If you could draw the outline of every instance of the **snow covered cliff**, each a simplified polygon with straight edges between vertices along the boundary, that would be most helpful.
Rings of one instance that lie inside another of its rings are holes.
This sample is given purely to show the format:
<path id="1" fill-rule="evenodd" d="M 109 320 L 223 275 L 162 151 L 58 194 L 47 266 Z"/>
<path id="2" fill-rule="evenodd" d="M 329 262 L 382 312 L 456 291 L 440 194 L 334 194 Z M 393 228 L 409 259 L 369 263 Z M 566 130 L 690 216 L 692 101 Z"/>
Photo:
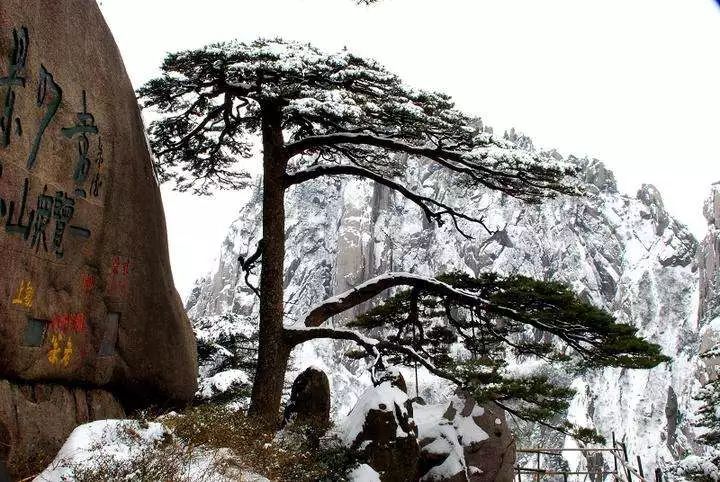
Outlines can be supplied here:
<path id="1" fill-rule="evenodd" d="M 582 168 L 581 178 L 589 195 L 581 198 L 560 197 L 536 207 L 485 189 L 448 189 L 448 178 L 419 159 L 407 159 L 406 186 L 482 218 L 493 234 L 472 223 L 461 227 L 475 239 L 467 240 L 450 225 L 439 227 L 427 223 L 417 207 L 383 187 L 356 179 L 317 180 L 294 187 L 287 195 L 286 324 L 294 324 L 310 306 L 371 277 L 392 270 L 432 275 L 456 268 L 474 274 L 493 269 L 503 274 L 520 273 L 538 278 L 564 281 L 584 296 L 613 313 L 621 321 L 640 327 L 640 335 L 660 344 L 673 361 L 649 371 L 607 369 L 569 381 L 578 391 L 567 416 L 571 421 L 594 425 L 608 438 L 613 430 L 618 440 L 625 440 L 631 453 L 641 455 L 646 467 L 663 466 L 693 449 L 693 430 L 688 419 L 692 408 L 691 391 L 696 384 L 697 356 L 700 342 L 697 243 L 693 236 L 664 209 L 661 195 L 653 186 L 645 185 L 633 196 L 618 192 L 613 174 L 595 159 L 568 158 Z M 199 279 L 187 305 L 201 341 L 214 342 L 224 334 L 251 333 L 258 305 L 238 266 L 238 257 L 252 254 L 261 235 L 259 195 L 257 191 L 229 229 L 214 271 Z M 332 381 L 334 414 L 346 416 L 370 380 L 360 362 L 344 359 L 342 345 L 320 342 L 301 346 L 293 356 L 297 371 L 313 364 L 324 368 Z M 223 346 L 205 358 L 201 371 L 205 391 L 220 391 L 234 381 L 246 381 L 244 372 L 228 370 Z M 447 387 L 421 372 L 418 393 L 434 404 L 449 395 Z M 720 295 L 708 276 L 701 311 L 720 309 L 706 300 Z M 539 445 L 539 430 L 520 433 L 519 446 Z M 534 149 L 531 140 L 512 131 L 505 136 L 527 150 Z M 574 443 L 557 435 L 551 441 L 558 446 Z M 413 376 L 406 376 L 411 394 L 416 390 Z M 720 251 L 717 239 L 712 247 L 703 243 L 703 250 Z M 560 158 L 553 150 L 542 155 Z"/>

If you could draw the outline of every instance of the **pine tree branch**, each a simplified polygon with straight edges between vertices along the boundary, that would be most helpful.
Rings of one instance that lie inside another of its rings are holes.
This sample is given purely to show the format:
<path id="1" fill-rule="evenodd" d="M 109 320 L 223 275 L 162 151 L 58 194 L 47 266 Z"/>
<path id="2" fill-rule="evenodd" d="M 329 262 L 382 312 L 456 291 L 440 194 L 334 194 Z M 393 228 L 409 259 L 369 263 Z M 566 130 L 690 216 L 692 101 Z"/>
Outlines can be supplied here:
<path id="1" fill-rule="evenodd" d="M 224 106 L 221 105 L 211 110 L 195 127 L 178 141 L 164 149 L 155 153 L 157 156 L 161 156 L 185 146 L 204 129 L 209 122 L 219 117 L 224 111 Z"/>
<path id="2" fill-rule="evenodd" d="M 284 330 L 285 339 L 292 345 L 300 344 L 311 340 L 320 339 L 324 339 L 345 340 L 352 341 L 364 348 L 369 353 L 376 353 L 376 348 L 381 342 L 363 335 L 356 331 L 347 329 L 326 327 L 306 327 L 292 328 L 286 327 Z"/>
<path id="3" fill-rule="evenodd" d="M 630 368 L 650 368 L 669 360 L 660 350 L 658 346 L 635 337 L 635 329 L 628 325 L 616 324 L 610 316 L 587 305 L 579 304 L 571 293 L 559 292 L 544 293 L 545 285 L 535 281 L 526 287 L 529 280 L 513 280 L 500 282 L 492 295 L 484 296 L 468 285 L 466 290 L 438 280 L 409 273 L 389 273 L 369 280 L 339 295 L 330 298 L 312 308 L 302 319 L 307 327 L 317 327 L 332 317 L 368 301 L 389 289 L 404 286 L 417 289 L 423 296 L 438 297 L 459 307 L 471 309 L 481 309 L 499 323 L 505 320 L 518 324 L 529 326 L 554 336 L 566 344 L 589 366 L 620 366 Z M 519 347 L 522 351 L 540 355 L 540 346 Z M 376 326 L 387 325 L 391 320 L 376 319 Z M 552 304 L 545 297 L 559 296 Z"/>
<path id="4" fill-rule="evenodd" d="M 260 290 L 250 282 L 249 277 L 252 273 L 252 271 L 261 257 L 264 249 L 264 239 L 259 239 L 255 252 L 246 259 L 242 256 L 238 257 L 239 266 L 245 274 L 244 279 L 247 286 L 254 292 L 256 296 L 260 297 Z"/>
<path id="5" fill-rule="evenodd" d="M 502 402 L 497 400 L 491 401 L 507 412 L 519 418 L 524 421 L 537 423 L 541 425 L 561 433 L 572 437 L 574 434 L 565 428 L 561 426 L 554 425 L 543 420 L 538 418 L 530 418 L 522 414 L 521 412 L 510 407 L 506 404 Z"/>
<path id="6" fill-rule="evenodd" d="M 395 152 L 400 152 L 429 158 L 433 160 L 452 161 L 458 162 L 462 166 L 453 166 L 454 170 L 472 175 L 474 171 L 465 168 L 477 168 L 492 173 L 482 166 L 470 163 L 462 158 L 462 154 L 458 152 L 448 151 L 440 148 L 415 146 L 401 140 L 375 134 L 366 129 L 359 132 L 349 131 L 321 135 L 309 136 L 286 145 L 286 149 L 290 157 L 305 153 L 305 152 L 325 147 L 330 147 L 340 145 L 354 145 L 371 146 Z"/>
<path id="7" fill-rule="evenodd" d="M 286 175 L 286 187 L 302 183 L 314 179 L 327 176 L 341 176 L 346 175 L 366 178 L 385 186 L 398 193 L 418 206 L 422 209 L 428 221 L 435 222 L 441 227 L 444 223 L 442 217 L 447 214 L 452 220 L 459 233 L 468 239 L 474 239 L 459 228 L 458 219 L 480 224 L 488 233 L 492 234 L 481 218 L 476 218 L 460 212 L 448 205 L 429 197 L 414 193 L 404 186 L 373 171 L 359 166 L 337 165 L 325 166 L 316 166 L 291 174 Z M 432 209 L 439 208 L 439 210 Z"/>
<path id="8" fill-rule="evenodd" d="M 319 326 L 330 318 L 367 301 L 373 298 L 388 289 L 400 286 L 408 286 L 433 292 L 440 296 L 446 296 L 452 299 L 460 301 L 470 305 L 484 305 L 489 306 L 489 301 L 476 295 L 453 287 L 438 280 L 409 273 L 397 272 L 382 275 L 367 281 L 341 294 L 328 299 L 311 309 L 304 319 L 305 326 L 312 327 Z"/>
<path id="9" fill-rule="evenodd" d="M 481 185 L 529 201 L 537 201 L 539 197 L 547 196 L 552 191 L 569 194 L 577 194 L 577 189 L 572 186 L 567 186 L 558 181 L 563 177 L 561 172 L 551 172 L 541 168 L 535 172 L 531 169 L 518 166 L 506 165 L 507 170 L 494 169 L 474 160 L 474 156 L 479 161 L 492 158 L 489 151 L 482 152 L 482 148 L 493 148 L 492 144 L 477 147 L 478 151 L 460 151 L 450 150 L 439 144 L 432 146 L 422 146 L 414 145 L 398 138 L 376 134 L 367 129 L 360 132 L 349 131 L 309 136 L 286 145 L 286 150 L 290 158 L 311 151 L 345 145 L 380 148 L 390 152 L 400 152 L 429 159 L 454 172 L 465 175 Z"/>
<path id="10" fill-rule="evenodd" d="M 326 327 L 307 327 L 303 328 L 284 328 L 284 337 L 292 346 L 312 340 L 319 339 L 347 340 L 354 342 L 366 350 L 369 356 L 375 357 L 389 353 L 403 354 L 422 365 L 431 373 L 452 382 L 461 387 L 463 383 L 452 374 L 437 367 L 425 357 L 417 353 L 413 348 L 383 340 L 372 339 L 352 330 Z"/>

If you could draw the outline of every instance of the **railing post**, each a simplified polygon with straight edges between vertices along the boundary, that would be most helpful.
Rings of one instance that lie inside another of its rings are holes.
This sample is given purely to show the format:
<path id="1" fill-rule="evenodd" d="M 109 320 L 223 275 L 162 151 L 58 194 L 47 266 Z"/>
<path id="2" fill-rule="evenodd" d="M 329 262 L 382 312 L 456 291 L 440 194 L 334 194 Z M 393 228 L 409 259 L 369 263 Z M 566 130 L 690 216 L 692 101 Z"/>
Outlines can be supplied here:
<path id="1" fill-rule="evenodd" d="M 619 476 L 618 471 L 617 448 L 615 436 L 615 432 L 613 430 L 612 435 L 612 442 L 614 465 L 614 469 L 616 473 L 616 477 L 618 474 Z"/>
<path id="2" fill-rule="evenodd" d="M 642 477 L 644 480 L 644 473 L 641 460 L 641 458 L 638 454 L 638 456 L 636 456 L 637 460 L 640 477 Z"/>
<path id="3" fill-rule="evenodd" d="M 540 451 L 538 451 L 537 454 L 537 466 L 536 481 L 539 482 L 540 482 Z"/>
<path id="4" fill-rule="evenodd" d="M 628 479 L 628 482 L 632 482 L 632 474 L 629 468 L 629 461 L 627 453 L 627 448 L 625 442 L 621 443 L 621 444 L 625 461 L 626 465 L 627 463 L 626 471 Z"/>

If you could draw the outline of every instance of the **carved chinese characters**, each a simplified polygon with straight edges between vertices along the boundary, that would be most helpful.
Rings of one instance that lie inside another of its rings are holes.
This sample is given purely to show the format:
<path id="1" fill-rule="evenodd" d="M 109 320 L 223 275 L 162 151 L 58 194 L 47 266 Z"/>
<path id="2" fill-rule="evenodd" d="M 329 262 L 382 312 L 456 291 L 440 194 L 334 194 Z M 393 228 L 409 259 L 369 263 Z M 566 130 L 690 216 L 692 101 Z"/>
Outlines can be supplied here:
<path id="1" fill-rule="evenodd" d="M 196 387 L 196 353 L 193 335 L 172 281 L 161 200 L 136 98 L 117 48 L 95 1 L 81 0 L 0 0 L 0 268 L 0 426 L 8 427 L 10 474 L 19 479 L 38 473 L 42 457 L 53 454 L 76 425 L 108 416 L 122 416 L 119 400 L 127 400 L 134 408 L 191 399 Z"/>
<path id="2" fill-rule="evenodd" d="M 64 99 L 60 80 L 43 64 L 34 67 L 29 61 L 29 53 L 32 48 L 31 33 L 24 25 L 12 29 L 10 52 L 0 82 L 0 208 L 0 246 L 16 258 L 28 258 L 33 261 L 24 264 L 34 269 L 27 269 L 10 301 L 10 305 L 25 312 L 19 318 L 25 322 L 24 347 L 45 347 L 46 355 L 39 352 L 35 355 L 36 363 L 46 362 L 54 367 L 72 368 L 72 362 L 81 359 L 87 344 L 87 326 L 94 322 L 83 312 L 57 314 L 54 305 L 34 302 L 39 290 L 47 301 L 58 295 L 36 271 L 50 263 L 65 265 L 64 271 L 71 272 L 79 265 L 86 244 L 94 234 L 84 220 L 103 210 L 101 197 L 105 159 L 100 138 L 100 128 L 88 107 L 87 91 L 83 89 L 71 122 L 63 126 L 56 117 Z M 68 294 L 79 299 L 66 301 L 68 305 L 94 312 L 88 296 L 96 286 L 93 275 L 83 274 L 82 289 Z M 59 166 L 50 166 L 44 156 L 43 145 L 46 141 L 62 148 Z M 109 277 L 115 296 L 126 293 L 127 282 L 113 276 Z M 85 201 L 90 196 L 95 202 Z"/>
<path id="3" fill-rule="evenodd" d="M 8 71 L 6 76 L 0 78 L 0 87 L 5 87 L 4 104 L 2 107 L 2 114 L 0 117 L 0 146 L 5 147 L 9 145 L 13 132 L 17 135 L 22 135 L 22 125 L 19 117 L 14 116 L 15 108 L 16 94 L 17 88 L 24 88 L 26 84 L 25 74 L 28 49 L 28 29 L 24 27 L 18 30 L 14 29 L 12 33 L 13 37 L 13 48 L 9 60 Z"/>

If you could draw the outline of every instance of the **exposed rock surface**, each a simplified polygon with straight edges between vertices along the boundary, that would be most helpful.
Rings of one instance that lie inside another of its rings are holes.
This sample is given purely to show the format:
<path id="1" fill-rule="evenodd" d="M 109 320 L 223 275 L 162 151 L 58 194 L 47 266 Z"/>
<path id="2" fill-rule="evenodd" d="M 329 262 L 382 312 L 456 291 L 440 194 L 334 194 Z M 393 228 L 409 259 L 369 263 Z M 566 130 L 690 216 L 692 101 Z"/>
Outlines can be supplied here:
<path id="1" fill-rule="evenodd" d="M 488 434 L 488 440 L 474 444 L 463 441 L 466 445 L 464 449 L 467 466 L 485 468 L 479 473 L 470 474 L 469 478 L 470 482 L 512 482 L 514 475 L 514 466 L 516 457 L 515 448 L 515 441 L 506 420 L 505 412 L 496 406 L 490 405 L 483 407 L 483 414 L 472 418 L 478 427 Z M 465 405 L 460 413 L 461 416 L 468 416 L 473 410 L 476 404 L 474 400 L 464 399 Z"/>
<path id="2" fill-rule="evenodd" d="M 11 470 L 18 471 L 18 464 L 39 451 L 52 455 L 77 423 L 123 413 L 119 401 L 127 407 L 190 400 L 196 387 L 196 353 L 193 335 L 177 295 L 169 267 L 164 217 L 159 193 L 135 97 L 116 46 L 94 0 L 3 0 L 0 4 L 0 252 L 4 255 L 0 280 L 0 370 L 0 414 L 0 426 L 9 433 Z"/>
<path id="3" fill-rule="evenodd" d="M 613 174 L 597 160 L 569 158 L 582 168 L 580 176 L 589 195 L 581 198 L 561 198 L 532 206 L 481 188 L 463 190 L 449 189 L 452 181 L 420 160 L 410 158 L 404 182 L 413 192 L 437 196 L 448 205 L 466 207 L 470 215 L 482 217 L 495 234 L 489 235 L 481 227 L 468 224 L 462 228 L 475 238 L 467 241 L 448 224 L 441 227 L 428 224 L 415 205 L 381 187 L 360 181 L 320 180 L 294 187 L 287 194 L 287 239 L 286 277 L 287 325 L 296 322 L 312 305 L 368 278 L 389 271 L 408 271 L 426 275 L 457 269 L 474 274 L 490 270 L 565 282 L 592 302 L 612 312 L 621 321 L 639 327 L 639 334 L 659 344 L 674 361 L 648 371 L 607 369 L 577 377 L 564 373 L 560 381 L 573 384 L 578 392 L 566 417 L 577 424 L 597 426 L 608 440 L 613 429 L 620 440 L 624 436 L 631 454 L 642 456 L 646 470 L 671 462 L 684 450 L 692 450 L 694 434 L 689 415 L 693 408 L 691 398 L 700 331 L 697 321 L 697 242 L 685 227 L 668 215 L 656 190 L 646 185 L 635 195 L 619 194 Z M 259 236 L 260 211 L 255 197 L 242 210 L 223 244 L 218 267 L 201 281 L 192 299 L 190 314 L 200 326 L 224 313 L 235 313 L 237 325 L 223 325 L 222 330 L 239 330 L 252 325 L 258 309 L 255 298 L 238 273 L 237 256 L 254 252 Z M 329 374 L 333 398 L 333 412 L 342 420 L 370 382 L 363 364 L 342 358 L 343 347 L 334 342 L 306 344 L 294 352 L 298 366 L 319 365 Z M 405 372 L 409 393 L 417 393 L 430 404 L 446 404 L 454 390 L 420 369 L 418 388 L 410 371 Z M 531 425 L 520 430 L 524 446 L 573 446 L 564 436 Z M 532 150 L 532 142 L 514 133 L 516 143 Z M 527 365 L 509 358 L 509 369 L 522 369 Z M 588 461 L 572 459 L 572 469 L 586 467 Z M 343 319 L 339 317 L 331 322 L 341 326 Z M 665 408 L 677 405 L 673 414 Z M 557 151 L 542 154 L 557 157 Z"/>
<path id="4" fill-rule="evenodd" d="M 0 414 L 14 414 L 0 420 L 0 434 L 5 432 L 9 438 L 1 440 L 9 445 L 11 449 L 8 453 L 11 466 L 15 472 L 19 469 L 28 470 L 46 466 L 54 458 L 56 450 L 64 443 L 67 436 L 76 426 L 95 420 L 110 418 L 123 418 L 125 411 L 110 392 L 100 389 L 88 389 L 59 385 L 33 383 L 17 384 L 6 381 L 0 381 Z"/>
<path id="5" fill-rule="evenodd" d="M 700 246 L 698 253 L 698 258 L 700 285 L 700 300 L 699 315 L 701 319 L 710 320 L 720 314 L 720 184 L 714 184 L 709 195 L 704 204 L 703 211 L 708 224 L 708 231 Z"/>
<path id="6" fill-rule="evenodd" d="M 323 371 L 310 366 L 298 376 L 293 383 L 290 398 L 285 409 L 284 417 L 285 423 L 308 424 L 317 427 L 328 427 L 330 422 L 330 387 L 327 375 Z"/>
<path id="7" fill-rule="evenodd" d="M 699 321 L 701 328 L 699 336 L 699 353 L 705 353 L 720 342 L 720 184 L 716 183 L 711 186 L 710 193 L 705 202 L 703 211 L 708 224 L 708 230 L 700 245 L 698 252 L 699 278 Z M 707 358 L 703 357 L 698 361 L 696 377 L 700 386 L 717 379 L 720 374 L 720 358 L 712 357 Z M 696 453 L 701 454 L 708 447 L 702 446 L 696 446 Z"/>

